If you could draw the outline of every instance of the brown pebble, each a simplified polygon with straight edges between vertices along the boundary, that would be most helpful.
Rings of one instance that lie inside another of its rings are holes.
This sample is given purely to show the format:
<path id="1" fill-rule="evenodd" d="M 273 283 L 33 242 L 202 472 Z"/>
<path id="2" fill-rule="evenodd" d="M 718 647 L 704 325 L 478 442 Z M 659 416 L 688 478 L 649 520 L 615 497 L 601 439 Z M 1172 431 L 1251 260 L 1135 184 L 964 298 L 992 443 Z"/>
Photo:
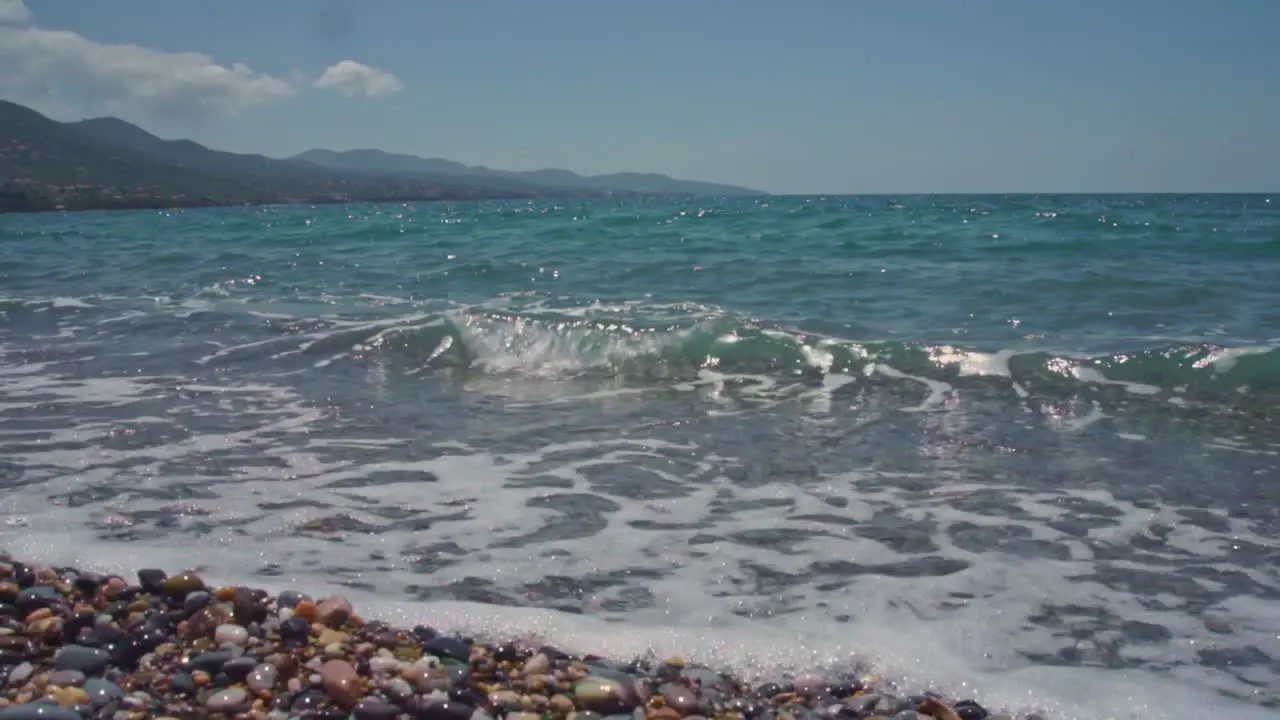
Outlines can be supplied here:
<path id="1" fill-rule="evenodd" d="M 209 684 L 211 680 L 209 674 L 201 670 L 197 670 L 192 673 L 193 683 L 198 687 L 203 687 Z"/>
<path id="2" fill-rule="evenodd" d="M 112 600 L 123 591 L 127 588 L 127 584 L 120 577 L 110 577 L 101 588 L 102 596 L 108 599 Z"/>
<path id="3" fill-rule="evenodd" d="M 29 624 L 27 630 L 29 635 L 47 640 L 53 639 L 61 636 L 64 623 L 63 619 L 58 617 L 45 617 Z"/>
<path id="4" fill-rule="evenodd" d="M 574 711 L 575 707 L 572 699 L 563 694 L 558 693 L 550 698 L 549 707 L 550 711 L 556 715 L 563 717 Z"/>
<path id="5" fill-rule="evenodd" d="M 53 612 L 51 608 L 46 607 L 33 611 L 24 618 L 24 622 L 28 624 L 43 619 L 48 618 L 53 616 Z"/>
<path id="6" fill-rule="evenodd" d="M 350 637 L 347 633 L 328 628 L 324 628 L 319 634 L 315 642 L 322 647 L 334 644 L 342 644 L 350 641 Z"/>
<path id="7" fill-rule="evenodd" d="M 171 599 L 180 601 L 186 598 L 190 593 L 205 590 L 206 586 L 202 579 L 194 573 L 181 573 L 167 578 L 162 585 L 163 593 Z"/>
<path id="8" fill-rule="evenodd" d="M 937 720 L 962 720 L 957 712 L 950 706 L 934 698 L 927 698 L 917 706 L 917 712 L 931 716 Z"/>
<path id="9" fill-rule="evenodd" d="M 232 612 L 221 606 L 209 606 L 200 610 L 187 621 L 186 632 L 182 635 L 185 639 L 212 638 L 218 626 L 232 622 L 233 618 Z"/>
<path id="10" fill-rule="evenodd" d="M 321 667 L 319 672 L 323 686 L 328 694 L 339 704 L 347 708 L 353 707 L 363 695 L 360 679 L 355 668 L 345 660 L 336 659 L 325 662 Z"/>
<path id="11" fill-rule="evenodd" d="M 48 696 L 54 700 L 58 705 L 64 708 L 70 708 L 89 703 L 90 699 L 87 693 L 79 687 L 55 687 L 49 689 Z"/>
<path id="12" fill-rule="evenodd" d="M 662 708 L 653 709 L 647 712 L 647 716 L 648 720 L 679 720 L 683 717 L 680 712 L 670 707 L 660 707 Z"/>
<path id="13" fill-rule="evenodd" d="M 236 588 L 232 586 L 223 586 L 216 589 L 213 594 L 218 601 L 225 602 L 230 602 L 234 600 L 237 594 Z"/>
<path id="14" fill-rule="evenodd" d="M 342 595 L 334 595 L 323 600 L 316 607 L 315 620 L 331 628 L 340 628 L 352 617 L 353 609 L 349 600 Z"/>

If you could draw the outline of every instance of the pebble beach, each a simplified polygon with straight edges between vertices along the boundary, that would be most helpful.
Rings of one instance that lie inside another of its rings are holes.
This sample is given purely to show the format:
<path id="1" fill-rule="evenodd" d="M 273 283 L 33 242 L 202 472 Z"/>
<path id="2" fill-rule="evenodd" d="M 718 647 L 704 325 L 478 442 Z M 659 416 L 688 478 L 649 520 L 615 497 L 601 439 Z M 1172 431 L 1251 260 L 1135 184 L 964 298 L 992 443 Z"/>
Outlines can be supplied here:
<path id="1" fill-rule="evenodd" d="M 291 589 L 275 595 L 249 587 L 218 586 L 194 573 L 141 569 L 132 579 L 59 567 L 41 567 L 0 556 L 0 682 L 0 720 L 23 720 L 251 718 L 255 719 L 322 718 L 456 720 L 704 720 L 835 720 L 999 720 L 1013 716 L 995 715 L 972 700 L 904 694 L 868 673 L 836 678 L 806 675 L 751 685 L 679 658 L 623 659 L 571 655 L 541 643 L 458 637 L 425 625 L 396 627 L 363 618 L 344 596 L 313 597 Z"/>

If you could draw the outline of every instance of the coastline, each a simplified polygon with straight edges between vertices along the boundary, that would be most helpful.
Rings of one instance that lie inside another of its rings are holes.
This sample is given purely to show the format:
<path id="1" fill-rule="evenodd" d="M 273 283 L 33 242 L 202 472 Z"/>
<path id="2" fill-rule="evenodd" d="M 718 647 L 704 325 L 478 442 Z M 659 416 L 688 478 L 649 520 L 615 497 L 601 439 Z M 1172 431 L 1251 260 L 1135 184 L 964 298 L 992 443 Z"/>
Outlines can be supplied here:
<path id="1" fill-rule="evenodd" d="M 414 194 L 362 197 L 275 198 L 252 201 L 199 199 L 179 200 L 168 198 L 112 203 L 108 202 L 69 206 L 64 204 L 51 206 L 31 204 L 18 207 L 8 207 L 0 204 L 0 215 L 11 214 L 33 214 L 169 210 L 232 207 L 256 207 L 310 205 L 335 205 L 361 203 L 461 202 L 492 200 L 511 200 L 534 199 L 540 196 L 517 194 L 491 193 L 443 193 L 438 195 Z"/>
<path id="2" fill-rule="evenodd" d="M 0 697 L 0 720 L 44 720 L 238 717 L 259 719 L 292 717 L 419 718 L 430 720 L 598 720 L 609 717 L 643 720 L 840 720 L 1006 720 L 968 699 L 904 693 L 872 675 L 782 677 L 752 685 L 677 657 L 624 660 L 569 654 L 536 641 L 459 638 L 426 626 L 400 627 L 362 618 L 349 600 L 339 595 L 313 597 L 293 589 L 274 594 L 243 586 L 219 586 L 193 573 L 141 568 L 131 577 L 33 565 L 0 553 L 0 672 L 5 688 Z"/>

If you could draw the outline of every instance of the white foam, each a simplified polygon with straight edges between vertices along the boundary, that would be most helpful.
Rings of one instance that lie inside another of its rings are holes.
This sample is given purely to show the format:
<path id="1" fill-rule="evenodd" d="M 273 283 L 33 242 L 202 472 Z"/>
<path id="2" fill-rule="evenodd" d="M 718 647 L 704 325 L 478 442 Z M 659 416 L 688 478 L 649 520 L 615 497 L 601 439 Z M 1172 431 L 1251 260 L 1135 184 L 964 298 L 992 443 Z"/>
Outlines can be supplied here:
<path id="1" fill-rule="evenodd" d="M 1216 691 L 1246 692 L 1258 669 L 1214 670 L 1196 663 L 1206 642 L 1230 651 L 1252 646 L 1276 655 L 1277 607 L 1250 596 L 1230 597 L 1214 609 L 1233 633 L 1211 631 L 1177 595 L 1145 596 L 1104 573 L 1141 575 L 1192 559 L 1208 568 L 1240 573 L 1266 590 L 1280 585 L 1268 570 L 1235 567 L 1229 544 L 1270 542 L 1250 520 L 1222 516 L 1227 532 L 1183 522 L 1176 507 L 1153 511 L 1106 491 L 1031 490 L 999 477 L 969 477 L 970 440 L 982 432 L 948 383 L 900 372 L 880 358 L 857 374 L 832 373 L 839 344 L 796 345 L 808 365 L 823 372 L 821 382 L 722 371 L 712 356 L 694 379 L 674 386 L 701 399 L 689 416 L 626 426 L 627 436 L 496 455 L 393 427 L 384 438 L 313 437 L 332 417 L 292 389 L 265 377 L 251 383 L 166 377 L 63 378 L 49 365 L 0 365 L 0 390 L 10 408 L 57 417 L 79 402 L 114 408 L 161 398 L 172 417 L 129 417 L 127 423 L 190 432 L 180 441 L 138 446 L 109 443 L 124 422 L 92 417 L 44 431 L 40 442 L 5 434 L 6 459 L 32 473 L 0 509 L 0 544 L 25 557 L 129 571 L 148 564 L 177 569 L 198 561 L 218 581 L 325 591 L 356 581 L 380 589 L 375 593 L 346 589 L 370 615 L 491 635 L 537 633 L 569 649 L 625 655 L 646 651 L 685 655 L 754 677 L 869 658 L 911 691 L 925 685 L 976 697 L 992 707 L 1041 707 L 1062 718 L 1264 717 L 1261 708 L 1218 698 Z M 657 351 L 688 338 L 680 331 L 644 333 L 625 322 L 635 305 L 547 308 L 571 320 L 508 320 L 475 313 L 457 318 L 466 346 L 489 371 L 461 380 L 456 390 L 517 400 L 503 408 L 562 407 L 569 399 L 559 378 L 595 364 Z M 727 457 L 713 432 L 696 428 L 681 444 L 643 434 L 662 423 L 737 423 L 757 409 L 787 403 L 825 422 L 801 427 L 854 443 L 869 423 L 903 409 L 870 409 L 854 417 L 835 400 L 842 389 L 877 375 L 920 383 L 928 390 L 909 429 L 926 434 L 913 448 L 930 472 L 894 474 L 861 467 L 834 473 L 770 466 L 765 451 L 750 459 Z M 285 359 L 323 349 L 319 365 L 343 356 L 323 348 L 340 332 L 375 346 L 396 331 L 436 323 L 427 312 L 376 320 L 327 317 L 318 329 L 268 342 L 221 346 L 205 362 L 244 352 Z M 418 587 L 447 595 L 460 581 L 479 581 L 536 606 L 522 609 L 450 601 L 416 602 L 408 589 Z M 961 375 L 1009 376 L 1008 354 L 944 350 L 934 361 L 959 366 Z M 1082 402 L 1043 409 L 1057 428 L 1074 434 L 1107 418 L 1098 405 Z M 571 398 L 601 412 L 644 402 L 639 389 L 603 384 Z M 679 491 L 640 498 L 600 484 L 611 468 L 646 473 L 651 486 Z M 1052 657 L 1067 651 L 1096 666 L 1116 657 L 1169 671 L 1036 666 L 1025 655 Z M 1170 642 L 1119 643 L 1124 620 L 1166 628 Z M 589 579 L 610 579 L 573 597 L 537 584 L 556 575 L 587 588 Z M 380 357 L 368 370 L 376 402 L 389 398 L 386 361 Z M 567 519 L 591 533 L 536 541 L 551 521 Z M 199 432 L 192 419 L 235 414 L 237 429 Z M 948 562 L 951 570 L 915 576 L 903 568 L 914 562 Z M 979 493 L 997 493 L 1016 513 L 968 502 Z M 1075 377 L 1149 393 L 1086 368 Z M 1062 528 L 1082 517 L 1095 528 L 1081 535 Z M 1222 595 L 1229 584 L 1198 576 L 1194 580 Z M 253 572 L 270 564 L 289 575 L 262 579 Z M 509 304 L 550 305 L 546 299 L 511 296 Z M 1051 611 L 1061 615 L 1062 626 L 1030 620 Z M 339 517 L 368 530 L 333 530 Z M 796 343 L 796 334 L 765 329 L 764 334 Z M 198 487 L 189 497 L 160 491 Z M 85 490 L 119 493 L 99 501 Z M 1026 549 L 1032 543 L 1066 552 Z"/>
<path id="2" fill-rule="evenodd" d="M 353 599 L 362 615 L 404 625 L 423 623 L 487 638 L 534 637 L 573 652 L 590 652 L 620 659 L 652 653 L 662 656 L 678 655 L 756 680 L 817 668 L 839 668 L 869 652 L 879 654 L 879 669 L 907 683 L 923 681 L 996 707 L 1037 710 L 1063 720 L 1129 719 L 1164 720 L 1210 716 L 1227 720 L 1249 720 L 1275 717 L 1273 711 L 1222 698 L 1206 697 L 1202 692 L 1144 673 L 1081 668 L 1020 667 L 1004 669 L 973 664 L 971 643 L 984 640 L 980 628 L 967 627 L 963 622 L 921 623 L 912 613 L 867 607 L 856 622 L 827 628 L 802 621 L 779 624 L 763 623 L 716 613 L 713 628 L 701 617 L 688 618 L 689 622 L 651 622 L 619 624 L 605 619 L 534 608 L 519 608 L 459 602 L 408 602 L 316 581 L 320 578 L 261 578 L 245 575 L 243 550 L 229 543 L 205 544 L 197 555 L 188 547 L 158 545 L 106 547 L 76 533 L 0 533 L 0 544 L 18 556 L 52 564 L 69 564 L 129 576 L 140 567 L 199 568 L 210 581 L 227 584 L 247 584 L 275 591 L 296 588 L 318 593 L 340 592 Z"/>

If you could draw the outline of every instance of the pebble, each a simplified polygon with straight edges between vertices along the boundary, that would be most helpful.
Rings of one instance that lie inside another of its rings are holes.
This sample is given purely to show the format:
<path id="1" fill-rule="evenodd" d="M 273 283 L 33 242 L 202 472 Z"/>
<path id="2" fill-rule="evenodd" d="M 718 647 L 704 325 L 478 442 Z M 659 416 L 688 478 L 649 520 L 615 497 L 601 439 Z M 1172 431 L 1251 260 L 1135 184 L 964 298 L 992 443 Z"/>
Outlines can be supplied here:
<path id="1" fill-rule="evenodd" d="M 74 687 L 78 687 L 84 685 L 86 681 L 86 676 L 82 671 L 68 669 L 54 671 L 48 678 L 46 682 L 50 685 Z M 14 682 L 14 675 L 11 671 L 10 678 L 10 682 Z M 24 665 L 29 665 L 29 663 L 24 663 Z"/>
<path id="2" fill-rule="evenodd" d="M 232 645 L 241 646 L 247 644 L 250 635 L 248 630 L 240 625 L 232 624 L 221 624 L 215 629 L 214 636 L 214 641 L 219 645 Z"/>
<path id="3" fill-rule="evenodd" d="M 0 711 L 0 720 L 84 720 L 79 713 L 48 703 L 26 703 L 24 704 L 12 705 Z"/>
<path id="4" fill-rule="evenodd" d="M 100 678 L 91 678 L 85 682 L 84 689 L 91 703 L 96 707 L 100 707 L 114 700 L 123 698 L 125 694 L 124 690 L 114 683 Z"/>
<path id="5" fill-rule="evenodd" d="M 892 687 L 869 675 L 837 681 L 814 673 L 753 687 L 679 657 L 614 664 L 599 658 L 572 656 L 554 648 L 517 640 L 491 644 L 441 633 L 425 625 L 399 629 L 360 619 L 348 598 L 333 594 L 317 602 L 305 593 L 291 589 L 274 595 L 248 587 L 212 586 L 194 572 L 169 575 L 158 569 L 139 570 L 136 583 L 65 569 L 53 572 L 0 558 L 0 720 L 184 720 L 215 715 L 253 720 L 288 720 L 301 717 L 368 720 L 1026 720 L 992 713 L 972 700 L 896 695 Z"/>
<path id="6" fill-rule="evenodd" d="M 75 670 L 83 673 L 88 676 L 101 674 L 107 667 L 110 661 L 110 655 L 106 650 L 78 645 L 67 645 L 57 652 L 54 657 L 54 668 L 58 670 Z"/>
<path id="7" fill-rule="evenodd" d="M 360 679 L 354 667 L 350 662 L 343 660 L 331 660 L 324 663 L 320 668 L 320 680 L 325 690 L 340 706 L 347 707 L 354 705 L 361 695 Z"/>
<path id="8" fill-rule="evenodd" d="M 250 702 L 248 692 L 242 688 L 232 688 L 210 695 L 204 705 L 212 712 L 234 713 L 242 709 Z"/>
<path id="9" fill-rule="evenodd" d="M 246 683 L 250 689 L 261 692 L 269 690 L 275 686 L 279 676 L 279 672 L 275 665 L 268 663 L 262 663 L 255 666 L 250 672 L 246 678 Z"/>
<path id="10" fill-rule="evenodd" d="M 206 589 L 204 582 L 199 576 L 191 573 L 182 573 L 166 579 L 162 585 L 162 592 L 167 596 L 180 602 L 193 592 L 202 591 Z"/>
<path id="11" fill-rule="evenodd" d="M 28 662 L 24 662 L 14 667 L 9 673 L 7 679 L 7 684 L 11 686 L 19 686 L 25 683 L 31 677 L 35 670 L 35 666 Z"/>
<path id="12" fill-rule="evenodd" d="M 338 595 L 327 598 L 317 605 L 315 611 L 315 621 L 333 628 L 340 628 L 351 617 L 353 610 L 351 603 L 343 596 Z"/>
<path id="13" fill-rule="evenodd" d="M 353 710 L 353 714 L 356 720 L 394 720 L 401 712 L 400 708 L 387 702 L 375 699 L 366 698 L 358 702 Z"/>

